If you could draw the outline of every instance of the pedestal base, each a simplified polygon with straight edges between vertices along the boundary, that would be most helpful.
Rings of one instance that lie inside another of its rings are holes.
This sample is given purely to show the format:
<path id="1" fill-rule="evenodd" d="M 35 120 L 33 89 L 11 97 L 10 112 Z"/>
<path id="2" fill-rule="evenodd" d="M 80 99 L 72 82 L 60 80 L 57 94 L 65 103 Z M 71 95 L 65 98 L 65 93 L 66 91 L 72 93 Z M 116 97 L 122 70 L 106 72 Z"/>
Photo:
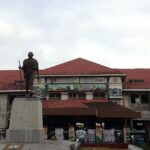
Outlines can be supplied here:
<path id="1" fill-rule="evenodd" d="M 42 141 L 43 141 L 43 129 L 39 130 L 7 130 L 7 142 L 10 143 L 38 143 Z"/>
<path id="2" fill-rule="evenodd" d="M 44 137 L 43 123 L 42 116 L 42 106 L 41 101 L 38 100 L 34 98 L 16 98 L 13 103 L 12 106 L 10 122 L 10 124 L 9 128 L 6 133 L 6 141 L 10 143 L 38 143 L 43 141 Z"/>

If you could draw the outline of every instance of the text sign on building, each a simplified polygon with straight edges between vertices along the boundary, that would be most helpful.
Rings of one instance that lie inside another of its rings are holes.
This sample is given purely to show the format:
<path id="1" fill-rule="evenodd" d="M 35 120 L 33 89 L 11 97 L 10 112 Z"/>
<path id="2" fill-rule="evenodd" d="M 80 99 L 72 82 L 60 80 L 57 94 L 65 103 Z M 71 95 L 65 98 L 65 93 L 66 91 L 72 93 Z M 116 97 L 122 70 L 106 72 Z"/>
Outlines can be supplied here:
<path id="1" fill-rule="evenodd" d="M 103 77 L 63 77 L 59 78 L 55 77 L 57 78 L 49 78 L 47 79 L 47 83 L 107 83 L 107 78 Z"/>
<path id="2" fill-rule="evenodd" d="M 115 83 L 113 84 L 118 83 L 122 83 L 121 77 L 109 77 L 109 83 Z"/>
<path id="3" fill-rule="evenodd" d="M 107 83 L 107 78 L 103 77 L 81 77 L 80 79 L 80 83 Z"/>

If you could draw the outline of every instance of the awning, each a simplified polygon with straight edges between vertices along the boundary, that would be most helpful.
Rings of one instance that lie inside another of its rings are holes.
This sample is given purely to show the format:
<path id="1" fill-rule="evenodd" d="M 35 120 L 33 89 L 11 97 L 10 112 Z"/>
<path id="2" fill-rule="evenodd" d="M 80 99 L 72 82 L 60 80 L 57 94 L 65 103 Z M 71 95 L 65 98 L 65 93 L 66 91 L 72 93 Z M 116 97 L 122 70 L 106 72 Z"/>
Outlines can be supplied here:
<path id="1" fill-rule="evenodd" d="M 100 118 L 137 118 L 141 117 L 141 113 L 139 112 L 135 112 L 135 111 L 120 105 L 109 100 L 103 99 L 99 99 L 97 100 L 46 100 L 42 102 L 43 104 L 43 115 L 48 115 L 53 116 L 57 115 L 58 116 L 77 116 L 75 115 L 82 116 L 94 116 Z"/>

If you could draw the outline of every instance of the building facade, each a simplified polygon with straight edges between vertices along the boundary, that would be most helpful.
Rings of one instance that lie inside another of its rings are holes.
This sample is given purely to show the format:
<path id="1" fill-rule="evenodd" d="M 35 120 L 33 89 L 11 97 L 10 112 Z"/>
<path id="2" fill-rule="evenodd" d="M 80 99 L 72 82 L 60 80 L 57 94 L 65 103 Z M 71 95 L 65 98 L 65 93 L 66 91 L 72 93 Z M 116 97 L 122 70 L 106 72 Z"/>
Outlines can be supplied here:
<path id="1" fill-rule="evenodd" d="M 150 69 L 115 69 L 106 67 L 101 65 L 81 58 L 78 58 L 40 71 L 40 79 L 35 78 L 34 87 L 35 90 L 41 97 L 43 105 L 43 122 L 49 133 L 58 129 L 62 129 L 65 131 L 69 131 L 70 128 L 76 128 L 76 123 L 83 123 L 86 128 L 91 129 L 96 128 L 96 124 L 100 124 L 101 127 L 107 129 L 115 129 L 122 130 L 126 127 L 132 129 L 141 130 L 143 131 L 150 127 Z M 7 129 L 9 125 L 9 121 L 11 108 L 12 103 L 15 97 L 21 97 L 25 96 L 24 81 L 19 71 L 15 70 L 10 71 L 6 70 L 7 71 L 0 71 L 0 129 Z"/>

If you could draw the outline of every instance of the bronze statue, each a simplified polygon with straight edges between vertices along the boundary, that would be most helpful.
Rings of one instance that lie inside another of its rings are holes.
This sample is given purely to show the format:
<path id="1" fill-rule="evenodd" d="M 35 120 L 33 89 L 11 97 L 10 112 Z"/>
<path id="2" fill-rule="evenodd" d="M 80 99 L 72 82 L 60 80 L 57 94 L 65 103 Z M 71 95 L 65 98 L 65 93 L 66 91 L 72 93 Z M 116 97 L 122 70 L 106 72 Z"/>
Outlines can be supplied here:
<path id="1" fill-rule="evenodd" d="M 22 69 L 24 72 L 24 77 L 26 85 L 26 91 L 28 94 L 29 89 L 30 90 L 32 94 L 33 90 L 33 86 L 35 74 L 37 73 L 39 79 L 39 72 L 38 61 L 32 57 L 34 56 L 32 52 L 29 52 L 28 55 L 28 59 L 26 59 L 23 61 L 23 65 L 22 68 L 19 64 L 19 69 Z"/>

